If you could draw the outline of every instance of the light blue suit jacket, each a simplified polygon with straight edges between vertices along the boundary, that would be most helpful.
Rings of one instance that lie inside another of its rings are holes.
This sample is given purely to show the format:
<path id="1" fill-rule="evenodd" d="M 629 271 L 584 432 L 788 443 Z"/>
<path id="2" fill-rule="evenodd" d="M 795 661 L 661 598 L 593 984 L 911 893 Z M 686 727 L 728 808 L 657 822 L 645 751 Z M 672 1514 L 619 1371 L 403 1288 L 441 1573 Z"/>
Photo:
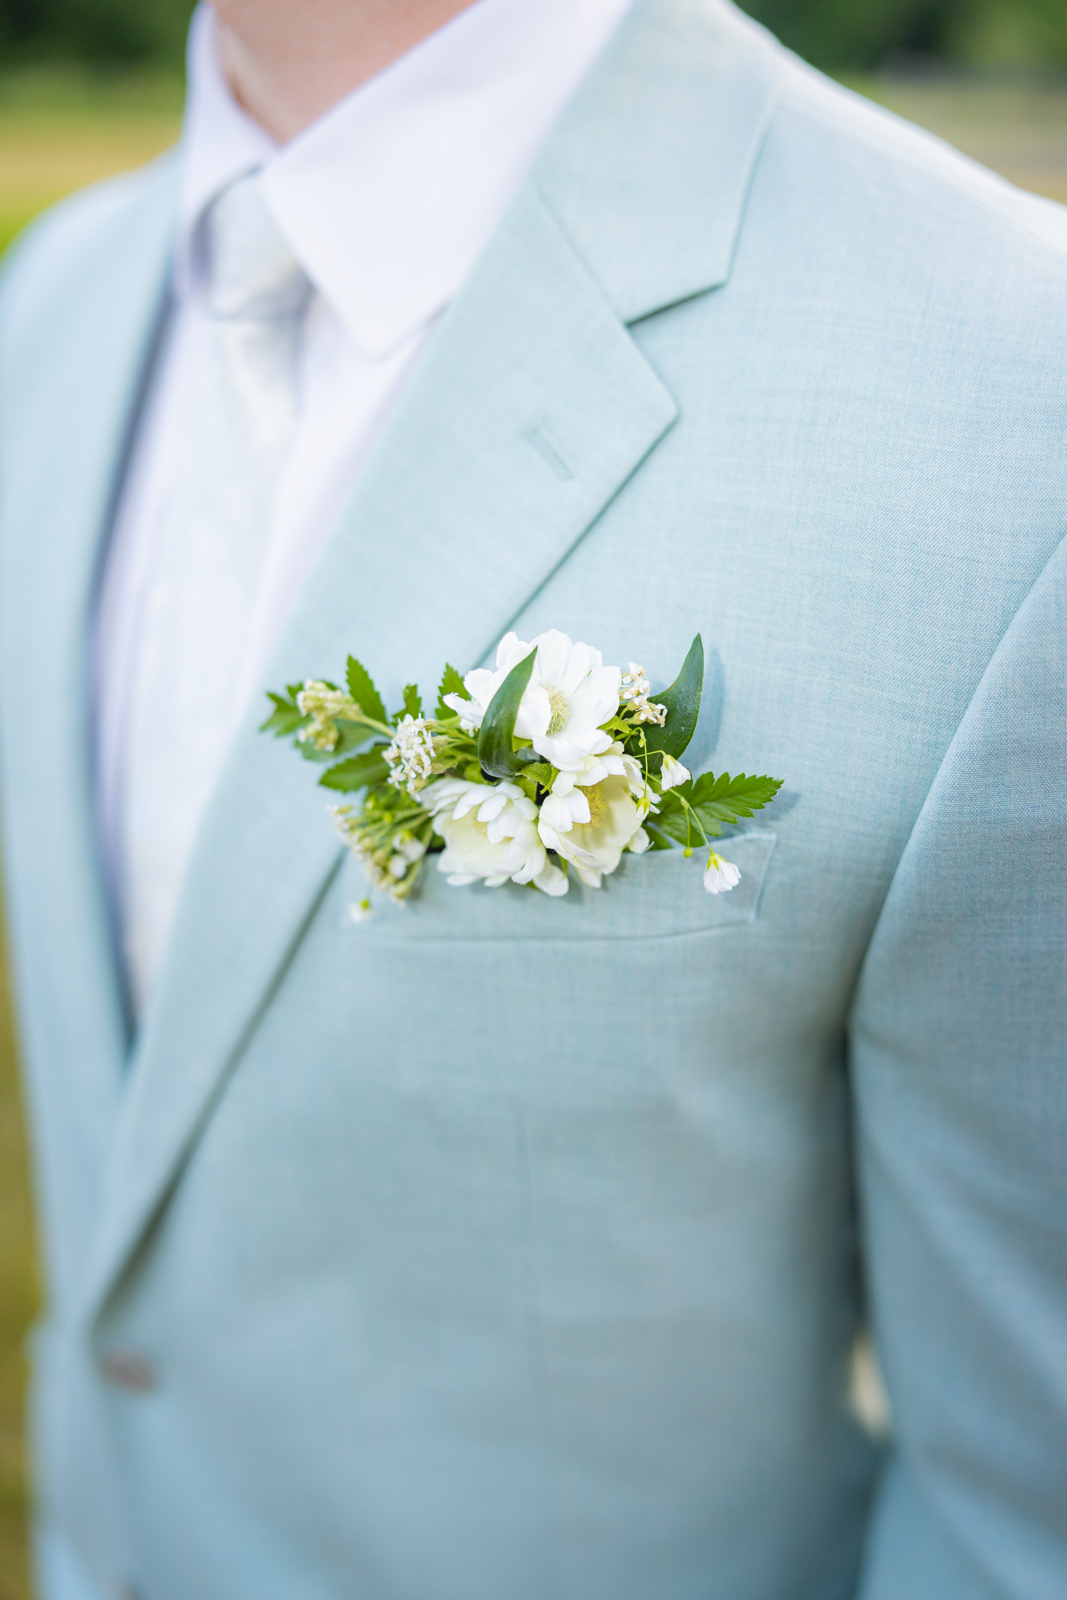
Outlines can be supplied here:
<path id="1" fill-rule="evenodd" d="M 88 192 L 37 226 L 9 266 L 0 307 L 0 713 L 9 908 L 47 1251 L 51 1310 L 38 1347 L 37 1434 L 50 1600 L 133 1587 L 148 1600 L 1057 1600 L 1067 1593 L 1067 1100 L 1064 1049 L 1067 421 L 1067 221 L 1059 208 L 1023 195 L 805 69 L 721 0 L 637 0 L 440 329 L 277 649 L 269 682 L 334 672 L 355 648 L 394 699 L 404 679 L 477 663 L 506 628 L 560 627 L 666 682 L 698 629 L 712 662 L 695 764 L 783 775 L 788 795 L 723 848 L 745 873 L 735 893 L 710 898 L 679 852 L 630 859 L 602 891 L 453 890 L 431 871 L 417 902 L 353 927 L 344 909 L 365 891 L 357 863 L 340 854 L 312 771 L 246 724 L 199 836 L 158 994 L 130 1050 L 92 816 L 86 643 L 102 549 L 164 295 L 175 199 L 172 162 Z M 846 1366 L 865 1300 L 893 1402 L 895 1439 L 880 1455 L 848 1408 Z M 125 1351 L 156 1379 L 145 1393 L 106 1378 Z"/>

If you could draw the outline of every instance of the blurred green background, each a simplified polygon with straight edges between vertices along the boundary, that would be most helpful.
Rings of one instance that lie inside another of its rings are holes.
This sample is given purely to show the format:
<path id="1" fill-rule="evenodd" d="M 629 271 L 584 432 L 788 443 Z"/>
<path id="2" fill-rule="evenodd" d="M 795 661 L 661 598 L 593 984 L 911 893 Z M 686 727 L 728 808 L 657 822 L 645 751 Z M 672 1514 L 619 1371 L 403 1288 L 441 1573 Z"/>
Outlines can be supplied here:
<path id="1" fill-rule="evenodd" d="M 911 119 L 924 125 L 1023 186 L 1067 202 L 1067 0 L 746 0 L 744 7 L 809 60 Z M 0 251 L 40 209 L 87 182 L 149 159 L 176 139 L 181 119 L 183 40 L 192 7 L 188 0 L 0 0 Z M 28 1185 L 14 1051 L 0 945 L 0 1600 L 28 1600 L 23 1430 L 24 1341 L 38 1295 Z"/>

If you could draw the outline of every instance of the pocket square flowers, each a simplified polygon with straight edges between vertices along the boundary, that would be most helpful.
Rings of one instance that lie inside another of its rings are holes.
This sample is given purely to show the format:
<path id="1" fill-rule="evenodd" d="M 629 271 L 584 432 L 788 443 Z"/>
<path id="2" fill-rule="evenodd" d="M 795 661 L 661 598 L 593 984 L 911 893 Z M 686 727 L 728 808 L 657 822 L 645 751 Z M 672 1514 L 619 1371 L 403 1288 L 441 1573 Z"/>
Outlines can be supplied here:
<path id="1" fill-rule="evenodd" d="M 553 629 L 523 643 L 511 632 L 498 644 L 495 669 L 477 668 L 463 676 L 446 665 L 433 716 L 425 716 L 417 686 L 406 687 L 402 707 L 390 717 L 365 667 L 349 656 L 345 689 L 325 680 L 308 680 L 270 697 L 274 708 L 262 730 L 293 739 L 302 756 L 327 765 L 319 783 L 331 791 L 363 794 L 361 800 L 334 807 L 334 822 L 342 839 L 363 863 L 372 886 L 403 902 L 412 890 L 428 853 L 452 885 L 518 883 L 557 897 L 568 892 L 571 872 L 592 888 L 617 869 L 623 853 L 682 846 L 687 856 L 707 848 L 703 885 L 711 894 L 734 888 L 740 869 L 714 852 L 710 840 L 774 800 L 782 781 L 771 777 L 705 773 L 695 779 L 680 760 L 695 732 L 703 689 L 704 659 L 701 637 L 695 637 L 676 681 L 654 699 L 642 666 L 605 666 L 600 652 Z M 371 913 L 369 897 L 357 912 Z"/>

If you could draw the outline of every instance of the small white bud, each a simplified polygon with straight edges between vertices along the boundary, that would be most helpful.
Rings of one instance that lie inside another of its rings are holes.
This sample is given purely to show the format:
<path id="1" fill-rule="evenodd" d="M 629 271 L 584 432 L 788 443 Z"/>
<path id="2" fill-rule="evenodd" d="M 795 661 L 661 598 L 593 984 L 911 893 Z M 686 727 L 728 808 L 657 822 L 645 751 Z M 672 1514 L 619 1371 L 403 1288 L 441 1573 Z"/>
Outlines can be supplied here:
<path id="1" fill-rule="evenodd" d="M 705 891 L 714 894 L 730 890 L 736 886 L 741 877 L 740 869 L 734 864 L 724 860 L 712 851 L 709 855 L 708 865 L 704 875 L 703 884 Z"/>
<path id="2" fill-rule="evenodd" d="M 665 753 L 662 759 L 662 765 L 660 778 L 662 791 L 665 791 L 689 781 L 691 777 L 690 771 L 681 763 L 670 755 Z"/>

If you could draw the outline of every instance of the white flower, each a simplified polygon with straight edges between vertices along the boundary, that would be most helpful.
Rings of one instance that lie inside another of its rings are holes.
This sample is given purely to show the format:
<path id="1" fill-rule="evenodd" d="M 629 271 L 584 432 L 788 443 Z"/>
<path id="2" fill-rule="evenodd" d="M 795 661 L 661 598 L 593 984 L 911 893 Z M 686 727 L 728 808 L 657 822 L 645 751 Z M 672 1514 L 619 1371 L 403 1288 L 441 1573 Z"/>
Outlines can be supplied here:
<path id="1" fill-rule="evenodd" d="M 615 741 L 603 755 L 585 757 L 577 772 L 559 771 L 540 809 L 539 827 L 557 832 L 568 832 L 576 824 L 588 824 L 591 819 L 587 790 L 609 777 L 625 778 L 639 811 L 639 817 L 647 813 L 646 788 L 639 763 L 625 754 L 621 743 Z"/>
<path id="2" fill-rule="evenodd" d="M 665 724 L 667 713 L 666 707 L 649 702 L 647 698 L 651 686 L 643 667 L 633 662 L 629 662 L 627 674 L 622 675 L 620 687 L 620 700 L 631 705 L 635 713 L 634 721 L 638 723 L 654 723 L 661 726 Z"/>
<path id="3" fill-rule="evenodd" d="M 661 789 L 665 791 L 689 781 L 691 777 L 691 773 L 684 765 L 668 754 L 664 753 L 660 777 Z"/>
<path id="4" fill-rule="evenodd" d="M 351 923 L 359 925 L 369 919 L 373 914 L 373 907 L 369 897 L 359 902 L 350 902 L 347 908 L 348 917 Z"/>
<path id="5" fill-rule="evenodd" d="M 724 860 L 712 851 L 709 855 L 708 865 L 703 878 L 704 889 L 708 892 L 714 894 L 731 890 L 740 880 L 742 874 L 736 865 Z"/>
<path id="6" fill-rule="evenodd" d="M 536 827 L 537 807 L 516 784 L 505 783 L 490 785 L 446 778 L 430 785 L 419 798 L 435 817 L 435 830 L 444 838 L 446 847 L 438 862 L 438 870 L 447 874 L 449 883 L 457 886 L 483 880 L 490 887 L 498 887 L 509 880 L 522 884 L 532 883 L 547 893 L 556 895 L 567 893 L 567 876 L 547 860 L 547 852 Z"/>
<path id="7" fill-rule="evenodd" d="M 493 697 L 511 670 L 530 653 L 534 645 L 519 641 L 515 632 L 509 632 L 498 644 L 495 670 L 477 668 L 466 674 L 463 684 L 471 698 L 467 700 L 455 693 L 444 695 L 444 703 L 459 714 L 463 730 L 470 732 L 480 728 Z"/>
<path id="8" fill-rule="evenodd" d="M 620 753 L 620 745 L 605 756 L 588 758 L 578 774 L 560 770 L 541 808 L 537 826 L 543 843 L 575 866 L 584 883 L 600 888 L 602 875 L 615 871 L 624 848 L 646 849 L 649 841 L 640 823 L 648 808 L 634 796 L 643 794 L 643 781 L 636 762 Z"/>
<path id="9" fill-rule="evenodd" d="M 431 722 L 407 714 L 398 725 L 392 742 L 384 752 L 384 756 L 392 771 L 394 781 L 404 784 L 410 794 L 415 795 L 431 775 L 436 752 Z"/>
<path id="10" fill-rule="evenodd" d="M 517 736 L 530 738 L 536 752 L 558 769 L 577 771 L 586 757 L 609 751 L 613 741 L 600 727 L 614 716 L 619 706 L 620 669 L 604 666 L 600 652 L 582 643 L 575 644 L 559 630 L 550 630 L 536 639 L 538 653 L 530 683 L 524 695 L 515 729 Z"/>
<path id="11" fill-rule="evenodd" d="M 537 656 L 516 717 L 515 736 L 530 740 L 536 752 L 558 769 L 577 771 L 585 757 L 610 750 L 613 741 L 600 727 L 614 716 L 619 706 L 620 669 L 604 666 L 600 652 L 584 644 L 574 642 L 557 630 L 550 630 L 526 644 L 510 632 L 498 645 L 496 670 L 475 669 L 463 679 L 471 699 L 466 702 L 456 694 L 445 696 L 446 703 L 460 715 L 463 726 L 469 730 L 480 727 L 490 702 L 510 671 L 536 647 Z"/>

